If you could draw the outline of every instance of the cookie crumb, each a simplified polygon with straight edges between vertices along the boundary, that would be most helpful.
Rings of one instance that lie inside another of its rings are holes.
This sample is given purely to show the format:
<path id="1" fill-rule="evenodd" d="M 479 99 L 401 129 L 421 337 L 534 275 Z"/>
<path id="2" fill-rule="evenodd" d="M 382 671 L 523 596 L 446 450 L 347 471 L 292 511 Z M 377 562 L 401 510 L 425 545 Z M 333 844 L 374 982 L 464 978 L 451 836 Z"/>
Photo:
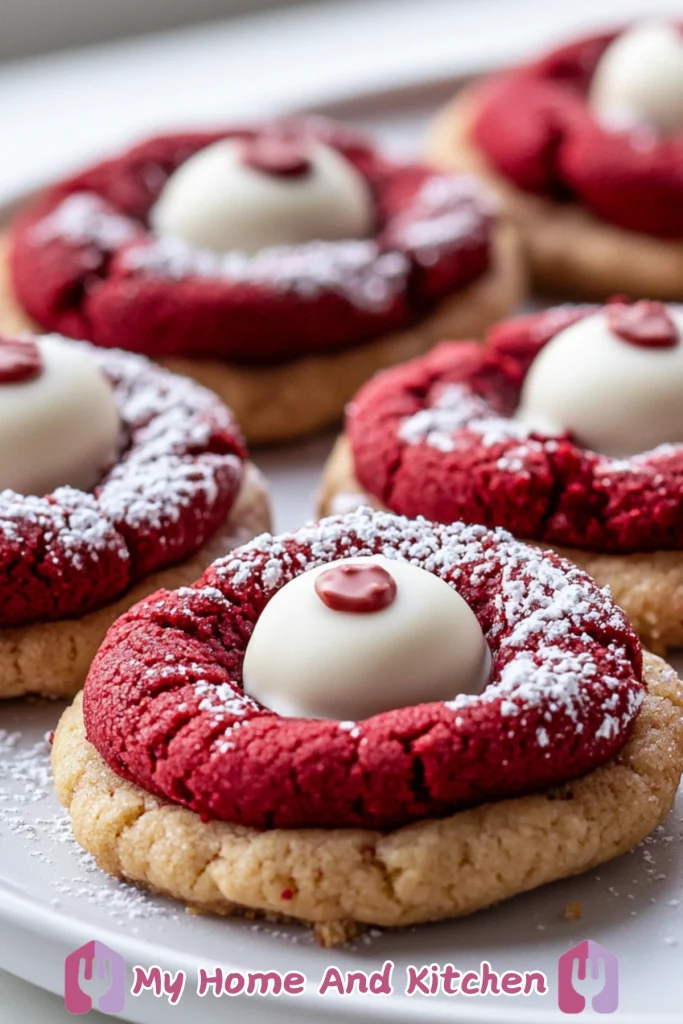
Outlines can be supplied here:
<path id="1" fill-rule="evenodd" d="M 356 938 L 360 931 L 358 924 L 350 920 L 324 922 L 315 924 L 314 929 L 314 936 L 318 944 L 325 948 L 331 948 L 335 946 L 341 945 Z"/>
<path id="2" fill-rule="evenodd" d="M 583 907 L 581 902 L 568 902 L 565 906 L 563 912 L 563 918 L 568 921 L 578 921 L 582 919 L 583 915 Z"/>

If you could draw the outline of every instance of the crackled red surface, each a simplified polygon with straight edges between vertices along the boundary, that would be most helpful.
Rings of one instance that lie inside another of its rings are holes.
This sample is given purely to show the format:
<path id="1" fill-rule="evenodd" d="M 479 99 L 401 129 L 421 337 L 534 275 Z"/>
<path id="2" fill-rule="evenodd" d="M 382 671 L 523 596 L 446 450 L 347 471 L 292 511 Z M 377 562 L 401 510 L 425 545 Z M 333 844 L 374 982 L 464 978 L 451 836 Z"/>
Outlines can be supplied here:
<path id="1" fill-rule="evenodd" d="M 0 491 L 0 622 L 6 627 L 80 616 L 118 598 L 143 577 L 188 558 L 213 536 L 226 518 L 242 482 L 244 452 L 240 432 L 229 411 L 211 392 L 190 381 L 157 368 L 141 357 L 121 352 L 94 350 L 93 354 L 112 385 L 122 427 L 120 458 L 91 493 L 86 493 L 67 486 L 44 496 L 25 496 L 9 490 Z"/>
<path id="2" fill-rule="evenodd" d="M 613 32 L 569 43 L 536 61 L 488 82 L 478 93 L 478 109 L 472 129 L 473 138 L 495 168 L 522 189 L 562 201 L 580 202 L 600 219 L 630 230 L 664 238 L 683 237 L 683 132 L 663 139 L 647 128 L 630 131 L 612 131 L 599 124 L 588 105 L 587 96 L 592 75 L 603 52 L 617 34 Z"/>
<path id="3" fill-rule="evenodd" d="M 546 438 L 527 429 L 512 419 L 523 381 L 534 357 L 556 333 L 600 307 L 568 306 L 504 322 L 491 331 L 484 346 L 473 343 L 441 343 L 428 355 L 377 376 L 361 390 L 349 409 L 346 430 L 352 449 L 356 474 L 364 489 L 394 511 L 411 516 L 421 515 L 445 523 L 459 519 L 504 527 L 519 537 L 599 551 L 616 552 L 683 548 L 683 445 L 666 445 L 623 461 L 582 449 L 568 437 Z"/>
<path id="4" fill-rule="evenodd" d="M 337 148 L 367 180 L 377 205 L 373 238 L 265 249 L 251 257 L 235 252 L 222 257 L 167 239 L 155 239 L 148 230 L 148 216 L 169 175 L 198 150 L 223 137 L 256 138 L 256 127 L 157 137 L 55 186 L 21 216 L 13 229 L 10 262 L 14 289 L 25 311 L 43 327 L 107 347 L 120 347 L 154 356 L 215 357 L 250 363 L 274 362 L 313 352 L 340 350 L 417 321 L 443 298 L 464 288 L 489 269 L 492 220 L 487 196 L 470 176 L 437 174 L 422 166 L 390 163 L 361 137 L 320 119 L 286 123 L 283 129 L 295 139 L 317 138 Z"/>
<path id="5" fill-rule="evenodd" d="M 204 816 L 260 827 L 329 826 L 391 827 L 428 816 L 443 815 L 457 807 L 539 789 L 585 773 L 610 758 L 625 742 L 643 698 L 641 648 L 623 614 L 589 577 L 568 562 L 478 526 L 441 526 L 365 509 L 347 516 L 331 518 L 287 535 L 259 538 L 215 563 L 192 588 L 159 592 L 133 608 L 112 627 L 90 671 L 83 698 L 87 735 L 115 772 L 157 795 L 181 803 Z M 241 685 L 244 653 L 256 621 L 273 595 L 300 573 L 343 556 L 379 554 L 411 561 L 452 584 L 474 610 L 493 655 L 492 679 L 483 694 L 389 711 L 357 723 L 280 717 L 244 695 Z"/>

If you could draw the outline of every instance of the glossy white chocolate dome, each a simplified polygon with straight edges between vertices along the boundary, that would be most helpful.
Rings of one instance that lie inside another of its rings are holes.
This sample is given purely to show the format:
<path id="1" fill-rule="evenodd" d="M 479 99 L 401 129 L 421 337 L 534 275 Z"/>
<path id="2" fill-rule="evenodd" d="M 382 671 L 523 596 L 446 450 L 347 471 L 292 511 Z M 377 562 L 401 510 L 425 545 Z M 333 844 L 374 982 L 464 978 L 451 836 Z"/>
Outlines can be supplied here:
<path id="1" fill-rule="evenodd" d="M 286 584 L 265 607 L 248 644 L 244 665 L 245 691 L 279 714 L 356 721 L 390 709 L 428 702 L 452 700 L 460 693 L 479 693 L 488 679 L 490 664 L 489 648 L 474 614 L 460 595 L 440 578 L 412 564 L 376 556 L 369 558 L 350 558 L 309 570 Z M 316 590 L 316 581 L 335 567 L 379 565 L 396 585 L 393 603 L 376 611 L 356 612 L 337 610 L 327 606 Z"/>
<path id="2" fill-rule="evenodd" d="M 259 169 L 245 160 L 245 143 L 238 140 L 221 140 L 199 151 L 178 168 L 167 182 L 151 214 L 151 225 L 157 235 L 179 239 L 195 247 L 226 253 L 235 250 L 250 254 L 269 247 L 315 241 L 365 237 L 372 232 L 374 218 L 372 197 L 365 179 L 336 149 L 315 141 L 302 142 L 304 157 L 301 168 L 293 173 L 280 173 Z"/>
<path id="3" fill-rule="evenodd" d="M 590 87 L 589 103 L 601 121 L 615 127 L 634 127 L 640 124 L 648 125 L 663 133 L 671 133 L 683 128 L 683 37 L 677 28 L 670 24 L 654 21 L 637 24 L 620 35 L 607 47 L 596 68 Z"/>
<path id="4" fill-rule="evenodd" d="M 683 313 L 678 307 L 666 307 L 678 337 L 677 343 L 670 347 L 640 346 L 621 339 L 611 328 L 605 311 L 590 316 L 556 335 L 541 351 L 532 364 L 524 383 L 516 418 L 528 426 L 550 434 L 569 432 L 582 445 L 597 452 L 618 457 L 627 457 L 665 443 L 683 442 Z"/>
<path id="5" fill-rule="evenodd" d="M 0 381 L 0 489 L 11 489 L 21 494 L 42 495 L 62 486 L 70 486 L 84 490 L 90 490 L 116 457 L 120 423 L 112 388 L 86 347 L 77 346 L 58 337 L 35 338 L 42 362 L 40 373 L 31 379 L 17 382 Z"/>

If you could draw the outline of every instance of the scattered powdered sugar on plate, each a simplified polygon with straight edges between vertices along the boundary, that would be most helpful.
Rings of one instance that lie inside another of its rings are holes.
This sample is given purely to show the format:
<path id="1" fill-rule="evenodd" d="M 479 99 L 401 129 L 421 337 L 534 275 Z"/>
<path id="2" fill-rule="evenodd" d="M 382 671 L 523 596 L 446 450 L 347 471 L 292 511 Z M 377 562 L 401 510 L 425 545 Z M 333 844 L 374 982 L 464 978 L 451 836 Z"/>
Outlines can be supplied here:
<path id="1" fill-rule="evenodd" d="M 83 901 L 109 915 L 116 925 L 127 925 L 129 931 L 134 932 L 139 929 L 130 927 L 130 923 L 153 918 L 178 918 L 183 909 L 170 904 L 166 904 L 144 891 L 124 882 L 111 878 L 100 871 L 92 857 L 83 851 L 75 854 L 80 874 L 51 881 L 51 885 L 58 895 L 51 900 L 51 905 L 56 909 L 62 908 L 68 899 Z"/>
<path id="2" fill-rule="evenodd" d="M 55 894 L 49 903 L 57 910 L 73 899 L 86 902 L 111 918 L 114 923 L 121 925 L 144 918 L 175 915 L 175 909 L 142 891 L 110 878 L 98 869 L 93 857 L 80 848 L 73 836 L 68 813 L 56 805 L 50 762 L 50 745 L 47 737 L 36 743 L 27 743 L 20 732 L 0 729 L 0 850 L 4 841 L 18 839 L 27 857 L 48 868 L 56 869 L 60 848 L 65 848 L 73 868 L 73 874 L 57 874 L 48 881 Z"/>
<path id="3" fill-rule="evenodd" d="M 77 569 L 83 568 L 83 553 L 85 548 L 91 555 L 108 550 L 117 551 L 122 560 L 128 560 L 128 550 L 114 523 L 103 515 L 94 496 L 68 487 L 57 488 L 51 497 L 20 495 L 10 490 L 0 491 L 0 534 L 10 543 L 21 549 L 24 543 L 24 532 L 27 526 L 37 528 L 42 534 L 49 557 L 55 565 L 64 558 Z M 60 550 L 54 550 L 57 544 Z"/>

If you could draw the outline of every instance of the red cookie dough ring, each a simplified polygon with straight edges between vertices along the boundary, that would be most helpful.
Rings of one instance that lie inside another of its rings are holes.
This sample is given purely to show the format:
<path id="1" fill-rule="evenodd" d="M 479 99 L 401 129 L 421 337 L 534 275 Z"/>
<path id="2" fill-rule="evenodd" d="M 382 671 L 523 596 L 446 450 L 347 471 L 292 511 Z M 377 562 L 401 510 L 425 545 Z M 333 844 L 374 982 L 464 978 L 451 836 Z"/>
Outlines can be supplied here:
<path id="1" fill-rule="evenodd" d="M 536 60 L 464 91 L 436 120 L 430 137 L 429 154 L 439 166 L 474 169 L 485 174 L 503 197 L 508 210 L 524 234 L 536 280 L 542 287 L 582 296 L 604 297 L 616 291 L 652 298 L 675 299 L 683 297 L 683 181 L 679 172 L 683 155 L 683 133 L 660 139 L 653 133 L 614 131 L 601 124 L 589 107 L 587 97 L 591 77 L 603 53 L 619 33 L 613 32 L 569 43 Z"/>
<path id="2" fill-rule="evenodd" d="M 608 761 L 626 742 L 643 698 L 641 647 L 620 609 L 586 574 L 552 554 L 541 554 L 505 534 L 459 523 L 444 527 L 365 509 L 349 517 L 335 517 L 276 538 L 265 535 L 214 564 L 194 587 L 157 594 L 133 608 L 114 625 L 92 667 L 83 696 L 87 737 L 114 771 L 146 791 L 190 808 L 202 816 L 259 827 L 364 826 L 386 828 L 446 813 L 458 807 L 540 789 L 574 778 Z M 269 599 L 293 577 L 336 558 L 376 553 L 407 559 L 450 582 L 472 607 L 494 655 L 492 680 L 482 695 L 394 710 L 357 723 L 280 717 L 243 695 L 241 673 L 245 649 L 255 623 Z"/>
<path id="3" fill-rule="evenodd" d="M 248 437 L 262 441 L 305 433 L 338 418 L 347 398 L 372 371 L 428 349 L 440 332 L 477 335 L 518 301 L 523 289 L 512 228 L 497 221 L 486 192 L 468 175 L 445 175 L 422 166 L 392 164 L 361 137 L 317 119 L 280 125 L 295 138 L 316 138 L 338 149 L 367 181 L 375 201 L 376 229 L 373 238 L 265 249 L 251 257 L 234 252 L 223 257 L 151 235 L 146 219 L 168 176 L 199 149 L 224 137 L 255 138 L 257 127 L 157 137 L 55 186 L 20 216 L 11 233 L 9 258 L 11 282 L 2 322 L 22 314 L 43 327 L 109 347 L 122 347 L 154 357 L 216 389 L 234 409 Z"/>
<path id="4" fill-rule="evenodd" d="M 6 490 L 0 493 L 0 617 L 3 629 L 82 616 L 114 601 L 145 577 L 188 559 L 215 535 L 228 517 L 243 480 L 245 455 L 240 430 L 228 409 L 212 394 L 192 381 L 177 377 L 132 354 L 87 348 L 112 385 L 121 423 L 121 445 L 119 459 L 90 494 L 66 486 L 42 497 L 22 495 Z"/>

